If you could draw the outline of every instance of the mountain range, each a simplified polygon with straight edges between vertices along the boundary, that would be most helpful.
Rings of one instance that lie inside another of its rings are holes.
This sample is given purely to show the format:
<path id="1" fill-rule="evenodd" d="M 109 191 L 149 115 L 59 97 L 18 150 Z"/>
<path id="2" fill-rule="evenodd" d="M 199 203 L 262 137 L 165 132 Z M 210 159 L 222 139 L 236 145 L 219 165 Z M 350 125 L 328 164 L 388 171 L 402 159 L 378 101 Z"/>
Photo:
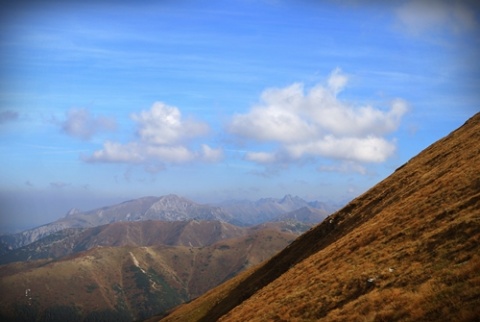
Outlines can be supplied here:
<path id="1" fill-rule="evenodd" d="M 185 198 L 175 195 L 167 195 L 159 197 L 146 197 L 128 201 L 118 204 L 84 212 L 77 209 L 70 210 L 65 217 L 51 223 L 15 234 L 0 236 L 0 255 L 7 253 L 11 250 L 30 244 L 40 239 L 65 229 L 95 227 L 117 222 L 134 222 L 151 220 L 168 221 L 180 221 L 197 220 L 220 221 L 240 226 L 249 226 L 274 220 L 279 216 L 284 215 L 286 220 L 292 220 L 287 213 L 306 207 L 309 207 L 311 215 L 307 223 L 318 223 L 329 214 L 332 207 L 317 201 L 309 203 L 298 197 L 288 195 L 281 199 L 267 198 L 255 202 L 247 201 L 236 201 L 226 202 L 219 205 L 208 205 L 198 204 Z"/>
<path id="2" fill-rule="evenodd" d="M 286 195 L 282 199 L 270 198 L 263 198 L 255 201 L 243 200 L 233 200 L 224 202 L 217 205 L 220 207 L 239 221 L 247 225 L 255 225 L 264 222 L 274 221 L 278 220 L 278 216 L 285 215 L 291 212 L 296 211 L 302 208 L 316 209 L 315 213 L 319 215 L 318 220 L 314 221 L 315 223 L 319 222 L 338 208 L 333 205 L 318 201 L 308 202 L 296 196 Z"/>
<path id="3" fill-rule="evenodd" d="M 318 202 L 310 204 L 297 197 L 287 196 L 281 199 L 267 198 L 258 203 L 256 213 L 259 224 L 246 226 L 249 220 L 244 221 L 242 216 L 253 209 L 252 203 L 232 214 L 228 205 L 201 205 L 173 194 L 159 197 L 145 197 L 84 212 L 73 208 L 62 218 L 52 223 L 13 235 L 0 236 L 2 251 L 0 258 L 0 320 L 47 320 L 126 321 L 142 319 L 199 296 L 213 287 L 235 276 L 240 272 L 269 258 L 292 242 L 297 236 L 327 216 L 326 210 L 311 207 L 325 205 Z M 264 222 L 270 218 L 276 218 L 276 222 Z M 243 202 L 234 202 L 238 206 Z"/>
<path id="4" fill-rule="evenodd" d="M 191 302 L 180 306 L 165 317 L 157 316 L 147 321 L 373 321 L 479 321 L 480 314 L 480 112 L 466 122 L 463 126 L 424 150 L 385 179 L 307 232 L 266 262 L 242 273 Z"/>
<path id="5" fill-rule="evenodd" d="M 136 222 L 120 222 L 89 228 L 69 228 L 53 233 L 30 244 L 10 251 L 0 257 L 0 265 L 13 262 L 43 259 L 55 259 L 99 247 L 121 247 L 125 246 L 134 247 L 156 246 L 161 245 L 174 246 L 202 247 L 211 245 L 222 240 L 235 238 L 244 237 L 256 231 L 268 229 L 292 235 L 298 235 L 311 227 L 311 225 L 301 223 L 297 221 L 282 221 L 266 223 L 251 227 L 240 227 L 220 221 L 201 221 L 197 220 L 181 221 L 155 221 L 149 220 Z"/>
<path id="6" fill-rule="evenodd" d="M 155 221 L 149 220 L 136 222 L 120 222 L 89 228 L 70 228 L 59 231 L 37 241 L 9 252 L 0 258 L 0 264 L 13 262 L 47 258 L 54 259 L 98 247 L 116 247 L 127 246 L 136 247 L 162 245 L 175 246 L 185 246 L 196 247 L 207 246 L 224 239 L 246 236 L 247 230 L 230 224 L 218 221 L 199 221 L 195 220 L 185 221 Z"/>

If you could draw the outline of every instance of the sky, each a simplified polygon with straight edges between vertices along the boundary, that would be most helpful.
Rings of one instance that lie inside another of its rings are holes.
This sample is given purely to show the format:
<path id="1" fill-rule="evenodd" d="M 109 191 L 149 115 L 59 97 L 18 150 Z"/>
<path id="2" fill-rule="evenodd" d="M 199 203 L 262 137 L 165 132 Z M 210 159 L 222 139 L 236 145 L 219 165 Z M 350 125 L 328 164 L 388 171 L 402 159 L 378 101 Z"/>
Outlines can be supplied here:
<path id="1" fill-rule="evenodd" d="M 47 1 L 20 1 L 3 7 L 0 17 L 0 232 L 12 232 L 44 224 L 62 217 L 71 207 L 87 210 L 145 196 L 180 195 L 200 203 L 213 203 L 233 199 L 255 200 L 266 197 L 280 198 L 287 193 L 310 201 L 316 200 L 342 204 L 363 193 L 428 146 L 460 126 L 480 109 L 480 69 L 478 64 L 480 37 L 480 11 L 474 1 L 332 1 L 243 0 L 213 1 Z"/>

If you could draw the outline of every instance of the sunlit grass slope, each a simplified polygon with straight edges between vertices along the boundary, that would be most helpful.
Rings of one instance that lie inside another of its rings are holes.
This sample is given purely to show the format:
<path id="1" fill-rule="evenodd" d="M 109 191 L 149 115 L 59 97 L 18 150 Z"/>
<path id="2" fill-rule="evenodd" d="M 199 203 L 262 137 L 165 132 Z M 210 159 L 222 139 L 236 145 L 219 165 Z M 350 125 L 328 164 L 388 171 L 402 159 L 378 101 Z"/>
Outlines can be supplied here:
<path id="1" fill-rule="evenodd" d="M 296 240 L 289 246 L 266 263 L 211 291 L 206 295 L 172 312 L 164 321 L 424 321 L 477 321 L 480 317 L 480 114 L 476 114 L 460 128 L 423 151 L 384 180 Z"/>

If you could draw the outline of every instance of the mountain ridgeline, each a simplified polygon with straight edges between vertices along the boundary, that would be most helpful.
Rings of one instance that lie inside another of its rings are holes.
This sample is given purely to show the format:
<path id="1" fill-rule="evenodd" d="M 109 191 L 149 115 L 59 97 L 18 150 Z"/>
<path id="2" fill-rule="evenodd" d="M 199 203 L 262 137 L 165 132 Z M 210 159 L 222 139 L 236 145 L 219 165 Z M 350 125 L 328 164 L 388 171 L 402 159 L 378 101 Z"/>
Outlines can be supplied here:
<path id="1" fill-rule="evenodd" d="M 218 221 L 153 221 L 149 220 L 136 222 L 120 222 L 89 228 L 70 228 L 59 231 L 28 245 L 9 252 L 0 258 L 0 264 L 5 264 L 10 262 L 62 257 L 97 247 L 117 247 L 128 246 L 135 247 L 160 245 L 200 247 L 211 245 L 220 240 L 244 236 L 247 234 L 247 230 L 230 224 Z"/>
<path id="2" fill-rule="evenodd" d="M 387 178 L 327 218 L 320 224 L 299 237 L 282 251 L 260 266 L 246 271 L 191 302 L 179 307 L 161 321 L 421 321 L 479 321 L 480 314 L 480 112 L 454 132 L 430 146 L 397 170 Z M 153 317 L 150 321 L 158 321 L 161 317 Z"/>
<path id="3" fill-rule="evenodd" d="M 124 202 L 119 204 L 83 212 L 77 209 L 73 209 L 64 217 L 54 222 L 16 234 L 0 236 L 0 244 L 4 247 L 0 251 L 0 255 L 6 251 L 22 247 L 64 229 L 96 227 L 117 222 L 135 222 L 151 220 L 166 221 L 186 221 L 191 220 L 220 221 L 239 226 L 250 226 L 270 221 L 278 221 L 280 216 L 284 216 L 284 221 L 297 219 L 290 218 L 288 213 L 301 209 L 311 215 L 303 222 L 311 224 L 320 222 L 336 208 L 334 206 L 316 201 L 312 202 L 307 202 L 300 198 L 288 195 L 281 199 L 267 198 L 256 201 L 235 201 L 225 202 L 220 205 L 210 205 L 198 204 L 185 198 L 175 195 L 167 195 L 159 197 L 145 197 Z"/>
<path id="4" fill-rule="evenodd" d="M 325 209 L 312 207 L 325 205 L 318 202 L 310 204 L 297 197 L 286 196 L 281 199 L 264 199 L 257 204 L 256 219 L 260 224 L 252 226 L 248 220 L 237 225 L 245 212 L 237 210 L 232 213 L 225 208 L 212 205 L 201 205 L 175 195 L 148 197 L 128 201 L 120 204 L 84 212 L 72 208 L 65 217 L 52 223 L 17 234 L 2 237 L 3 252 L 0 257 L 0 321 L 68 321 L 73 320 L 96 321 L 127 321 L 143 319 L 155 314 L 165 312 L 179 304 L 197 297 L 241 272 L 266 260 L 292 242 L 297 236 L 328 215 Z M 250 211 L 254 203 L 245 202 L 244 211 Z M 263 221 L 271 218 L 276 220 L 271 222 Z M 236 207 L 243 202 L 235 202 Z"/>
<path id="5" fill-rule="evenodd" d="M 28 245 L 9 251 L 0 258 L 0 265 L 15 262 L 42 259 L 56 259 L 98 247 L 140 247 L 161 245 L 172 246 L 204 247 L 223 240 L 246 236 L 257 230 L 271 229 L 296 236 L 310 228 L 310 225 L 297 222 L 282 221 L 266 223 L 251 227 L 240 227 L 220 221 L 200 221 L 196 220 L 182 221 L 153 221 L 149 220 L 137 222 L 120 222 L 89 228 L 72 228 L 61 230 Z"/>
<path id="6" fill-rule="evenodd" d="M 239 221 L 247 225 L 255 225 L 264 222 L 275 221 L 282 220 L 278 217 L 282 215 L 284 220 L 295 220 L 295 214 L 290 213 L 301 210 L 305 214 L 310 213 L 310 217 L 305 217 L 305 222 L 318 223 L 338 208 L 333 205 L 318 201 L 308 202 L 296 196 L 286 195 L 282 199 L 268 198 L 263 198 L 256 201 L 240 200 L 235 200 L 223 202 L 219 206 Z"/>

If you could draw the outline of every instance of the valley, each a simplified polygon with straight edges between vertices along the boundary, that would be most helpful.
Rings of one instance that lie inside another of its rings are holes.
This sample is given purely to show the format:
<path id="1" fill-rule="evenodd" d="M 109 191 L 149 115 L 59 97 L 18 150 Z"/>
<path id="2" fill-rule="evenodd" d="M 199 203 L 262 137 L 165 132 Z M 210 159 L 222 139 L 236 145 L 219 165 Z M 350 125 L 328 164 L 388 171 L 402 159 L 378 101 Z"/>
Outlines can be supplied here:
<path id="1" fill-rule="evenodd" d="M 269 227 L 260 229 L 244 229 L 238 228 L 238 232 L 214 242 L 208 240 L 203 243 L 195 236 L 179 238 L 167 245 L 157 241 L 147 241 L 143 244 L 115 245 L 113 238 L 109 246 L 96 245 L 87 250 L 54 256 L 44 256 L 40 259 L 20 261 L 0 266 L 0 287 L 2 294 L 0 310 L 3 321 L 14 320 L 21 315 L 30 319 L 47 314 L 55 316 L 68 307 L 72 318 L 91 320 L 104 315 L 111 319 L 139 320 L 169 309 L 174 306 L 197 297 L 213 287 L 227 280 L 243 270 L 256 265 L 269 258 L 293 241 L 297 234 L 283 231 L 278 228 Z M 218 227 L 218 222 L 199 222 L 191 224 L 203 229 L 208 226 Z M 144 222 L 151 228 L 162 226 L 163 222 Z M 208 232 L 202 236 L 209 236 Z"/>
<path id="2" fill-rule="evenodd" d="M 53 223 L 14 235 L 2 236 L 2 243 L 8 245 L 0 258 L 0 316 L 2 321 L 41 320 L 127 321 L 144 319 L 157 314 L 163 314 L 175 306 L 193 299 L 242 272 L 263 262 L 291 243 L 298 235 L 311 228 L 315 220 L 320 221 L 326 216 L 325 209 L 313 208 L 299 198 L 269 199 L 261 203 L 269 217 L 277 220 L 270 222 L 261 221 L 256 225 L 234 225 L 235 218 L 241 218 L 242 211 L 236 211 L 235 216 L 216 206 L 200 205 L 175 195 L 159 197 L 147 197 L 85 212 L 73 209 L 64 217 Z M 260 205 L 256 217 L 262 218 Z"/>

